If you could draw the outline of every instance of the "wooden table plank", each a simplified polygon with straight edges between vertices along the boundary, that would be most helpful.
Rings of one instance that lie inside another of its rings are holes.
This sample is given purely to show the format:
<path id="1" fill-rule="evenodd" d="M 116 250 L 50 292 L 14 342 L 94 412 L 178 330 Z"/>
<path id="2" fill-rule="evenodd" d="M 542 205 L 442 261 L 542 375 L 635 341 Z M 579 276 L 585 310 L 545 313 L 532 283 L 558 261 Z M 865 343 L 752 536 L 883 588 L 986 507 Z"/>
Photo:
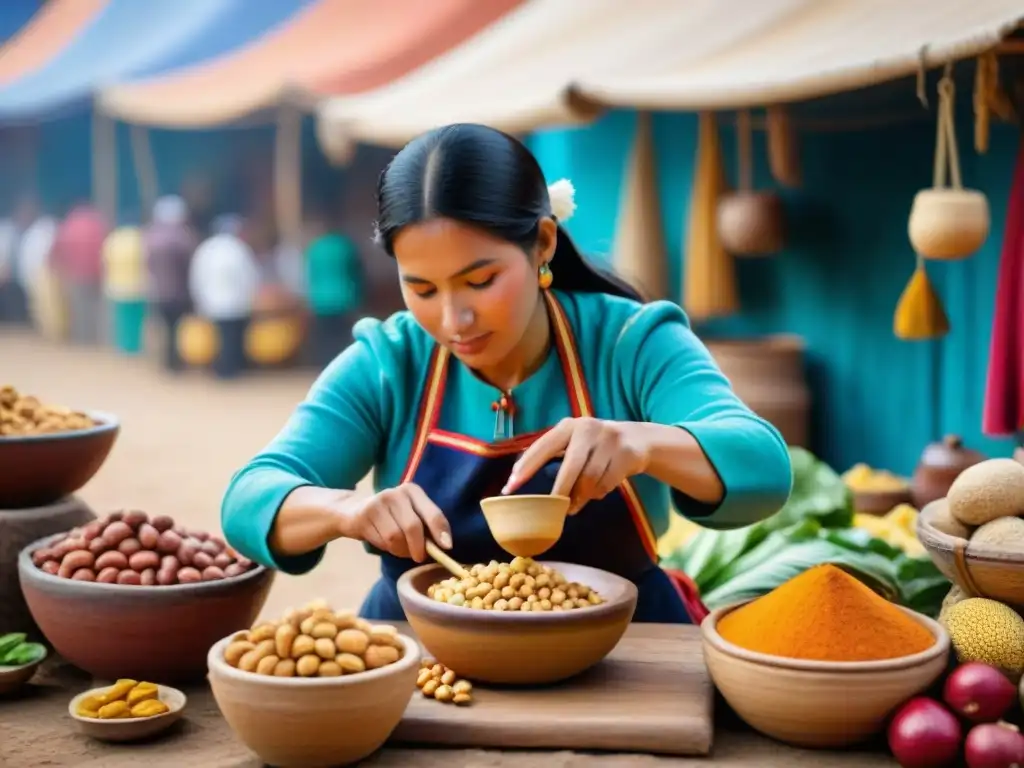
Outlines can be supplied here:
<path id="1" fill-rule="evenodd" d="M 393 741 L 468 747 L 598 750 L 704 756 L 710 751 L 713 737 L 713 689 L 703 660 L 699 629 L 693 626 L 638 624 L 631 625 L 619 645 L 602 663 L 578 677 L 550 686 L 523 688 L 494 688 L 475 684 L 473 705 L 460 708 L 415 695 L 394 736 Z M 400 632 L 412 635 L 408 625 L 399 625 Z"/>

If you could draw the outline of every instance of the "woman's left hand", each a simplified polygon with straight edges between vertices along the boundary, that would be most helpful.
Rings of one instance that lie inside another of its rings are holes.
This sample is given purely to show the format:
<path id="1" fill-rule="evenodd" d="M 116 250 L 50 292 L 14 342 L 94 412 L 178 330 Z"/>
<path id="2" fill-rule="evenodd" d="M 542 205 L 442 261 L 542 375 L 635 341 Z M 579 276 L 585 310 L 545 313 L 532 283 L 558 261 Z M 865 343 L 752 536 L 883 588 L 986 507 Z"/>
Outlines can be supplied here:
<path id="1" fill-rule="evenodd" d="M 643 473 L 648 462 L 648 450 L 636 423 L 585 418 L 565 418 L 539 439 L 518 459 L 502 492 L 507 495 L 520 487 L 545 465 L 556 458 L 564 457 L 551 494 L 567 496 L 571 499 L 570 514 L 575 514 L 588 502 L 603 498 L 631 476 Z"/>

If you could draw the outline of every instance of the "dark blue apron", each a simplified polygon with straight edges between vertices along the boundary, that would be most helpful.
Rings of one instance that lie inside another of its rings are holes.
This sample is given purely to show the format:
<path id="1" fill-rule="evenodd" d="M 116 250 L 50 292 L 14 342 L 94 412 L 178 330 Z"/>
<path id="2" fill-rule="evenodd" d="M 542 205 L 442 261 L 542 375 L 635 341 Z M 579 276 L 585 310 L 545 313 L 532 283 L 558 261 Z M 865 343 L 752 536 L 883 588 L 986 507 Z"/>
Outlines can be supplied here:
<path id="1" fill-rule="evenodd" d="M 494 541 L 480 508 L 479 499 L 499 494 L 518 456 L 543 433 L 531 433 L 491 444 L 436 428 L 444 393 L 449 353 L 439 346 L 433 355 L 419 413 L 413 448 L 402 482 L 415 482 L 444 512 L 451 528 L 454 547 L 449 553 L 461 563 L 507 562 L 511 557 Z M 639 595 L 634 622 L 683 623 L 699 622 L 706 613 L 693 583 L 681 573 L 663 571 L 658 564 L 656 540 L 632 482 L 627 481 L 603 499 L 590 502 L 579 513 L 566 519 L 563 535 L 555 546 L 541 555 L 539 560 L 575 563 L 608 571 L 635 582 Z M 554 296 L 545 291 L 559 356 L 565 373 L 574 417 L 595 416 L 568 320 Z M 381 578 L 372 588 L 359 613 L 366 619 L 402 622 L 405 618 L 396 593 L 396 580 L 417 562 L 383 553 Z M 522 494 L 550 494 L 561 460 L 550 463 L 516 491 Z"/>

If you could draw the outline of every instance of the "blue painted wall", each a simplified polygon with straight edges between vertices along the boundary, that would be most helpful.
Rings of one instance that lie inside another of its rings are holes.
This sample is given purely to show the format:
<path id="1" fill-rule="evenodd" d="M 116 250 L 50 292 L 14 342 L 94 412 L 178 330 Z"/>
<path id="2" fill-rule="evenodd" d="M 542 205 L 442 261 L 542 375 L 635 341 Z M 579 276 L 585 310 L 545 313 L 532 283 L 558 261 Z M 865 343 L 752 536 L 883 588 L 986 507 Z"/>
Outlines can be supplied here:
<path id="1" fill-rule="evenodd" d="M 935 124 L 929 121 L 853 132 L 802 135 L 801 157 L 805 181 L 802 189 L 785 193 L 790 232 L 788 249 L 776 259 L 738 263 L 743 315 L 698 327 L 702 336 L 751 336 L 780 332 L 800 333 L 808 343 L 808 378 L 813 392 L 813 450 L 841 470 L 859 461 L 901 472 L 911 472 L 925 443 L 950 432 L 961 434 L 967 443 L 992 455 L 1010 455 L 1012 441 L 984 439 L 980 429 L 992 311 L 1006 203 L 1018 141 L 1015 128 L 995 126 L 988 155 L 973 152 L 969 121 L 959 128 L 964 184 L 987 192 L 992 204 L 993 232 L 983 250 L 965 262 L 929 265 L 929 272 L 942 297 L 954 329 L 943 341 L 907 343 L 892 334 L 892 311 L 915 263 L 907 237 L 907 218 L 914 192 L 931 183 Z M 569 177 L 577 187 L 577 213 L 567 226 L 585 252 L 602 257 L 612 249 L 618 199 L 635 123 L 633 112 L 613 112 L 592 127 L 539 133 L 530 140 L 550 179 Z M 693 115 L 659 114 L 654 123 L 663 219 L 673 284 L 681 287 L 681 246 L 695 152 L 697 119 Z M 760 133 L 755 135 L 757 184 L 770 184 Z M 736 139 L 728 128 L 721 129 L 726 156 Z"/>

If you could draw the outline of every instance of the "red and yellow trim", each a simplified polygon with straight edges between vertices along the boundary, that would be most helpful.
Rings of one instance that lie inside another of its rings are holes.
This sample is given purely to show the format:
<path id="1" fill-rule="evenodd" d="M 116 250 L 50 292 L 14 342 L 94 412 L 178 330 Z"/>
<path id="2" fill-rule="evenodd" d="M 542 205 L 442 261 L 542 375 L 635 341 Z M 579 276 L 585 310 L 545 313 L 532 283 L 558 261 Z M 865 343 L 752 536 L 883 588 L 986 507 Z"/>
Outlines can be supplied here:
<path id="1" fill-rule="evenodd" d="M 422 396 L 413 447 L 401 482 L 411 482 L 428 443 L 442 445 L 474 455 L 496 458 L 522 452 L 548 430 L 518 436 L 496 443 L 489 443 L 465 436 L 436 429 L 443 399 L 449 356 L 447 349 L 437 345 L 428 368 L 428 380 Z M 544 295 L 555 332 L 555 339 L 567 384 L 573 417 L 594 417 L 594 410 L 570 323 L 557 299 L 546 290 Z M 650 525 L 639 496 L 632 481 L 626 480 L 619 487 L 644 548 L 654 562 L 658 562 L 657 539 Z"/>
<path id="2" fill-rule="evenodd" d="M 594 411 L 588 388 L 586 384 L 576 342 L 569 321 L 557 299 L 549 292 L 545 290 L 544 294 L 556 332 L 556 342 L 559 348 L 566 379 L 570 386 L 570 399 L 575 417 L 594 417 Z M 619 487 L 628 507 L 635 526 L 646 551 L 654 562 L 660 562 L 657 550 L 657 538 L 652 529 L 638 493 L 632 481 L 627 479 Z"/>

